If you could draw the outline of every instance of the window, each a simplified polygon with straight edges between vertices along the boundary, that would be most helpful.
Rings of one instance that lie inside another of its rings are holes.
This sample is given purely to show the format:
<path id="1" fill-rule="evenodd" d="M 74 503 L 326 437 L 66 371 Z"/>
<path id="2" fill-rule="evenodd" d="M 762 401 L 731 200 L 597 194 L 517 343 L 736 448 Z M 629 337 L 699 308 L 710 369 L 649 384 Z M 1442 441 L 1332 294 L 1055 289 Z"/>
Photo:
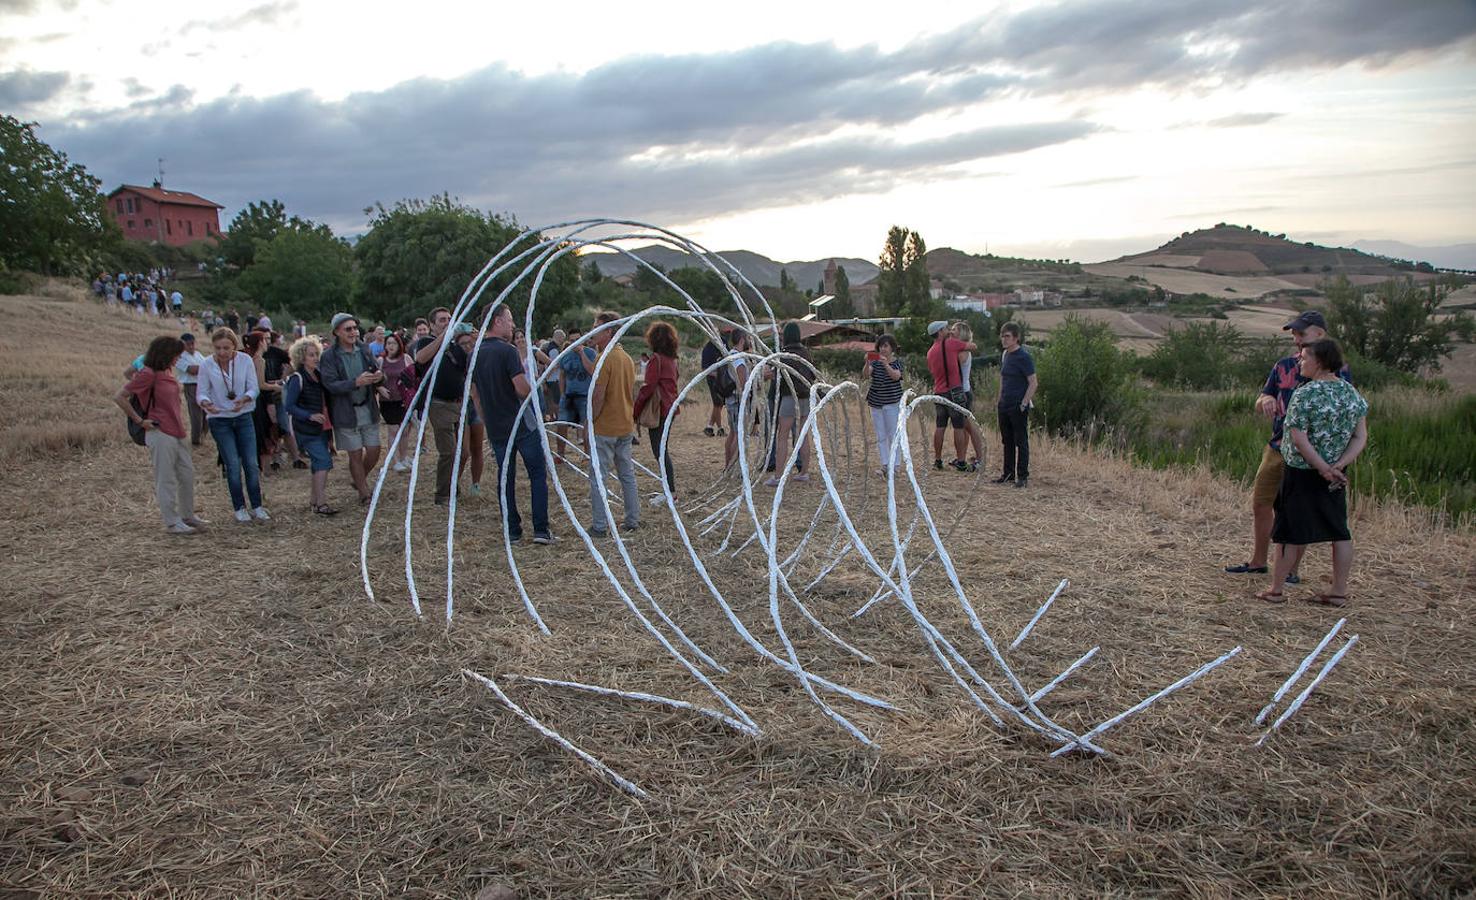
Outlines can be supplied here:
<path id="1" fill-rule="evenodd" d="M 131 198 L 127 198 L 127 212 L 131 214 L 131 213 L 135 212 L 134 205 L 134 200 Z"/>
<path id="2" fill-rule="evenodd" d="M 135 220 L 129 219 L 127 222 L 127 229 L 131 230 L 135 229 L 136 225 Z"/>
<path id="3" fill-rule="evenodd" d="M 164 220 L 166 227 L 166 233 L 172 236 L 172 222 L 169 220 Z"/>
<path id="4" fill-rule="evenodd" d="M 211 223 L 205 223 L 205 231 L 207 236 L 214 234 L 213 227 Z"/>
<path id="5" fill-rule="evenodd" d="M 193 236 L 193 221 L 186 221 L 188 235 Z"/>
<path id="6" fill-rule="evenodd" d="M 120 215 L 124 214 L 125 210 L 124 205 L 124 200 L 120 198 L 116 200 L 116 209 L 118 214 Z"/>
<path id="7" fill-rule="evenodd" d="M 152 227 L 153 224 L 151 219 L 145 218 L 144 220 L 144 224 L 145 228 Z"/>

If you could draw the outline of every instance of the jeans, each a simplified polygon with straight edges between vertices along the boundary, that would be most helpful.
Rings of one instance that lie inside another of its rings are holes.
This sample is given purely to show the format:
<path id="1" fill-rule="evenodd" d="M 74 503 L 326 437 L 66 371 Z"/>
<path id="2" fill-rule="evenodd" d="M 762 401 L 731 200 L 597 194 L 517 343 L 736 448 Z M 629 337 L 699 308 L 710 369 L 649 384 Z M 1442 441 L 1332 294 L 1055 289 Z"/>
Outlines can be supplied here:
<path id="1" fill-rule="evenodd" d="M 521 456 L 529 479 L 534 530 L 536 534 L 549 533 L 548 508 L 548 490 L 546 476 L 546 464 L 539 434 L 516 425 L 511 437 L 516 456 Z M 522 535 L 522 521 L 516 504 L 516 457 L 506 471 L 506 480 L 502 498 L 502 512 L 508 523 L 509 531 L 514 538 Z M 508 437 L 500 440 L 494 438 L 491 443 L 501 479 L 504 457 L 508 447 Z"/>
<path id="2" fill-rule="evenodd" d="M 225 473 L 233 509 L 238 510 L 245 508 L 247 504 L 242 489 L 242 472 L 245 477 L 245 490 L 252 508 L 262 506 L 259 478 L 259 463 L 256 451 L 256 435 L 251 412 L 246 412 L 234 416 L 210 418 L 208 422 L 212 436 L 216 443 Z"/>
<path id="3" fill-rule="evenodd" d="M 1003 477 L 1008 478 L 1024 479 L 1029 477 L 1029 468 L 1028 411 L 1020 410 L 1017 405 L 1012 407 L 998 409 L 998 423 L 1003 445 Z"/>
<path id="4" fill-rule="evenodd" d="M 602 477 L 597 480 L 594 476 L 594 469 L 591 465 L 590 491 L 594 531 L 607 531 L 609 526 L 605 511 L 605 503 L 603 499 L 604 479 L 613 470 L 617 473 L 622 492 L 626 528 L 633 528 L 639 525 L 641 499 L 637 486 L 634 462 L 632 456 L 632 441 L 629 435 L 614 437 L 595 435 L 594 440 Z"/>
<path id="5" fill-rule="evenodd" d="M 897 402 L 879 407 L 869 407 L 872 420 L 877 439 L 881 466 L 886 469 L 892 468 L 896 462 L 894 456 L 900 454 L 900 449 L 894 450 L 893 442 L 897 429 L 900 406 Z"/>
<path id="6" fill-rule="evenodd" d="M 659 466 L 664 468 L 666 482 L 675 493 L 675 485 L 673 467 L 669 451 L 663 456 L 660 445 L 664 429 L 660 427 L 647 429 L 651 450 Z"/>

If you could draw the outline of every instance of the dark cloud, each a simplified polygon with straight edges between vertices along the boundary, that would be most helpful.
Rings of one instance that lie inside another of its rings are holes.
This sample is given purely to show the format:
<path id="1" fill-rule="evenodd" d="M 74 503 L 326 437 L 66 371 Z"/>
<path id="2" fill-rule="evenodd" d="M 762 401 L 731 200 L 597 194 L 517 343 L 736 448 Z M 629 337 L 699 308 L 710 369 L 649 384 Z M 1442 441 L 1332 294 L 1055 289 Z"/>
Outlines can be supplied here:
<path id="1" fill-rule="evenodd" d="M 298 10 L 299 6 L 297 0 L 280 0 L 259 5 L 235 15 L 212 19 L 199 19 L 189 21 L 179 28 L 178 34 L 186 35 L 196 31 L 219 32 L 228 32 L 246 28 L 273 25 Z"/>
<path id="2" fill-rule="evenodd" d="M 1359 0 L 1324 5 L 1266 0 L 1110 0 L 1061 4 L 983 18 L 892 50 L 781 42 L 726 53 L 628 57 L 580 74 L 522 75 L 497 63 L 454 80 L 419 79 L 329 102 L 304 91 L 264 98 L 232 94 L 197 106 L 182 85 L 123 109 L 78 114 L 46 135 L 110 183 L 144 178 L 160 155 L 171 159 L 171 181 L 235 208 L 262 197 L 281 197 L 297 213 L 359 228 L 366 204 L 446 191 L 485 208 L 512 211 L 527 222 L 601 213 L 679 220 L 865 192 L 884 192 L 902 183 L 948 176 L 969 162 L 1085 138 L 1101 129 L 1085 115 L 1058 121 L 985 122 L 974 107 L 992 98 L 1032 96 L 1073 102 L 1148 84 L 1198 90 L 1269 72 L 1360 63 L 1382 66 L 1409 55 L 1469 45 L 1476 30 L 1476 5 L 1467 0 L 1434 0 L 1400 9 L 1396 24 L 1381 3 Z M 296 8 L 290 1 L 260 5 L 238 16 L 188 23 L 182 30 L 227 30 L 278 21 Z M 924 116 L 955 121 L 956 134 L 924 140 L 892 139 Z M 1220 128 L 1269 121 L 1277 114 L 1252 112 L 1204 123 Z"/>
<path id="3" fill-rule="evenodd" d="M 1260 125 L 1283 117 L 1285 113 L 1273 112 L 1257 112 L 1253 113 L 1238 113 L 1210 120 L 1204 123 L 1207 127 L 1218 128 L 1228 128 L 1252 126 Z"/>
<path id="4" fill-rule="evenodd" d="M 67 72 L 56 71 L 38 72 L 26 69 L 0 73 L 0 108 L 10 110 L 21 109 L 45 102 L 55 97 L 65 90 L 73 80 Z"/>

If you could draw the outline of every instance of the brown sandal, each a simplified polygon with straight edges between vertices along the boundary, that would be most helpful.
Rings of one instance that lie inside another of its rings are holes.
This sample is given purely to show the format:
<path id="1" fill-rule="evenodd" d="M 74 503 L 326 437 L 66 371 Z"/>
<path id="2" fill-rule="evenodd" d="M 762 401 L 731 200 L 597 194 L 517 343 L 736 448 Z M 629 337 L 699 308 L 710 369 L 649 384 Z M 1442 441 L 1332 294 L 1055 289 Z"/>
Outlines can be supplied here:
<path id="1" fill-rule="evenodd" d="M 1336 608 L 1342 608 L 1347 606 L 1348 602 L 1348 598 L 1344 595 L 1340 595 L 1321 593 L 1304 597 L 1304 602 L 1314 605 L 1326 606 Z"/>
<path id="2" fill-rule="evenodd" d="M 1267 603 L 1274 604 L 1282 604 L 1286 602 L 1283 592 L 1267 590 L 1256 594 L 1255 597 Z"/>
<path id="3" fill-rule="evenodd" d="M 326 504 L 320 504 L 320 505 L 313 507 L 313 512 L 319 515 L 326 516 L 331 516 L 335 515 L 340 511 Z"/>

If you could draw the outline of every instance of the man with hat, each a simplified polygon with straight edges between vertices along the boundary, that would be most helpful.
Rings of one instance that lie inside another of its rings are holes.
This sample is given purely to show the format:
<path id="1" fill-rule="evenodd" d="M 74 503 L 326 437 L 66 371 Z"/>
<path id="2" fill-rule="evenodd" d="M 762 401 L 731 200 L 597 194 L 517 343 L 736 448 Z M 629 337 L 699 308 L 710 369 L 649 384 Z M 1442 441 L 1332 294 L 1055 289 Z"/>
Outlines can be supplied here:
<path id="1" fill-rule="evenodd" d="M 975 343 L 962 341 L 950 332 L 948 322 L 940 320 L 928 324 L 928 334 L 936 339 L 927 354 L 927 363 L 933 378 L 933 394 L 950 400 L 961 407 L 966 407 L 968 386 L 963 384 L 959 359 L 960 353 L 977 349 Z M 968 415 L 949 406 L 937 404 L 933 441 L 934 467 L 940 470 L 944 468 L 942 457 L 945 431 L 949 423 L 953 425 L 955 456 L 952 465 L 957 471 L 968 471 L 968 465 L 964 460 L 969 440 Z"/>
<path id="2" fill-rule="evenodd" d="M 366 478 L 378 461 L 380 453 L 380 417 L 375 386 L 384 380 L 367 348 L 360 340 L 360 324 L 352 314 L 341 312 L 333 316 L 330 324 L 334 342 L 322 354 L 319 366 L 320 379 L 329 396 L 329 414 L 332 422 L 335 448 L 348 452 L 352 481 L 362 503 L 367 503 L 371 495 Z"/>
<path id="3" fill-rule="evenodd" d="M 196 337 L 191 333 L 184 333 L 179 337 L 185 348 L 175 365 L 177 381 L 185 398 L 190 424 L 190 440 L 192 446 L 200 446 L 202 433 L 207 432 L 206 417 L 197 400 L 197 389 L 199 368 L 207 359 L 196 350 Z"/>
<path id="4" fill-rule="evenodd" d="M 1290 334 L 1297 352 L 1278 361 L 1273 367 L 1255 403 L 1255 411 L 1272 421 L 1272 436 L 1263 450 L 1262 458 L 1254 479 L 1252 496 L 1253 530 L 1252 556 L 1246 562 L 1224 567 L 1228 574 L 1264 574 L 1268 572 L 1268 553 L 1274 517 L 1274 504 L 1281 484 L 1284 464 L 1280 446 L 1286 412 L 1293 392 L 1308 380 L 1300 374 L 1299 362 L 1301 347 L 1327 337 L 1327 323 L 1321 311 L 1307 309 L 1282 327 Z M 1337 375 L 1352 384 L 1350 370 L 1345 364 Z M 1287 580 L 1291 585 L 1301 582 L 1297 572 L 1292 570 Z"/>

